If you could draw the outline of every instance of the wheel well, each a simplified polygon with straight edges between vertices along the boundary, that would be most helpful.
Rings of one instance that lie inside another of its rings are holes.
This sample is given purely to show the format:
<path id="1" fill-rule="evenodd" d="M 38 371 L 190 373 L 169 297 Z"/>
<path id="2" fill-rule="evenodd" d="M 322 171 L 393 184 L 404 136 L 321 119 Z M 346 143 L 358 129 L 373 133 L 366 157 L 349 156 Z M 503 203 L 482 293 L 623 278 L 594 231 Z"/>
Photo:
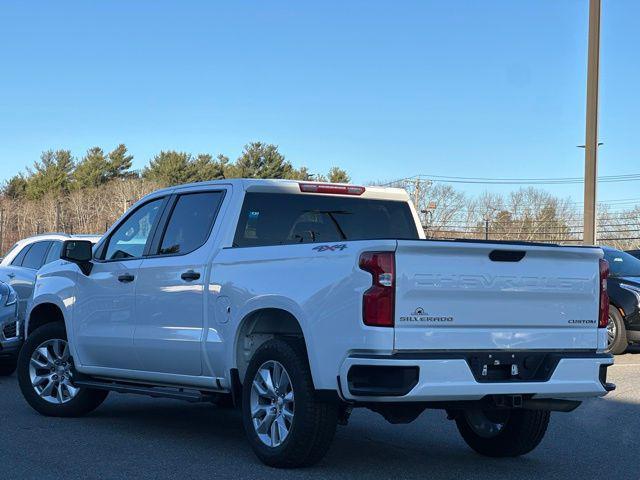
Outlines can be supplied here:
<path id="1" fill-rule="evenodd" d="M 303 333 L 299 323 L 295 316 L 288 311 L 276 308 L 265 308 L 253 312 L 246 316 L 243 320 L 240 327 L 236 346 L 236 363 L 238 370 L 240 382 L 243 381 L 249 363 L 255 351 L 265 342 L 275 337 L 282 336 L 289 336 L 298 337 L 304 339 Z"/>
<path id="2" fill-rule="evenodd" d="M 64 317 L 59 307 L 51 303 L 44 303 L 37 306 L 30 312 L 27 335 L 29 335 L 38 328 L 48 323 L 57 322 L 61 322 L 64 326 Z"/>

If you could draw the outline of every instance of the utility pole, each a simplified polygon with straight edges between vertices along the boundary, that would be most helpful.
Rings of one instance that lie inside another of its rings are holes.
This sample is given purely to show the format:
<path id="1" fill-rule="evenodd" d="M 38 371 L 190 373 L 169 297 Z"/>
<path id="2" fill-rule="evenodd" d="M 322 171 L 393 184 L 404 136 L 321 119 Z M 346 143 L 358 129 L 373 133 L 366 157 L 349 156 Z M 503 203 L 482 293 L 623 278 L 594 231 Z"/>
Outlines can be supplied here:
<path id="1" fill-rule="evenodd" d="M 596 206 L 597 184 L 598 136 L 598 110 L 599 76 L 600 27 L 601 5 L 601 0 L 590 0 L 589 7 L 588 63 L 587 72 L 587 97 L 586 120 L 585 149 L 584 207 L 584 224 L 583 243 L 592 245 L 596 244 L 596 223 L 597 215 Z"/>
<path id="2" fill-rule="evenodd" d="M 489 218 L 485 218 L 484 223 L 485 221 L 485 240 L 488 240 L 489 238 Z"/>
<path id="3" fill-rule="evenodd" d="M 422 188 L 422 184 L 423 180 L 419 177 L 414 178 L 414 186 L 412 198 L 414 206 L 420 218 L 421 212 L 423 215 L 426 211 L 420 207 L 422 202 L 424 204 L 423 200 L 422 195 L 423 193 Z M 431 180 L 424 180 L 424 184 L 427 189 L 431 186 Z M 420 219 L 421 223 L 424 223 L 422 217 Z M 424 201 L 426 201 L 425 197 Z"/>

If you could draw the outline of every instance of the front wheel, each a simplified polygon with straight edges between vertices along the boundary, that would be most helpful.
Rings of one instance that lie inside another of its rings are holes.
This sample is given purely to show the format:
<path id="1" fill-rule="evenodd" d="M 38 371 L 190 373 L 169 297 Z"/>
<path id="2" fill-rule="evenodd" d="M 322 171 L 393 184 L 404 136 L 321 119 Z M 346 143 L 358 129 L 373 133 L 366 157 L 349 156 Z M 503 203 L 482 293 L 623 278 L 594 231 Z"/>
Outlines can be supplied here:
<path id="1" fill-rule="evenodd" d="M 526 410 L 522 409 L 514 410 L 492 410 L 470 409 L 460 412 L 456 417 L 457 428 L 465 441 L 473 450 L 483 455 L 493 457 L 514 457 L 526 454 L 535 449 L 542 440 L 546 432 L 550 417 L 550 412 L 546 410 Z"/>
<path id="2" fill-rule="evenodd" d="M 18 379 L 20 388 L 24 397 L 31 407 L 40 413 L 47 416 L 68 417 L 81 416 L 95 410 L 105 399 L 108 392 L 77 387 L 74 384 L 74 377 L 73 360 L 70 354 L 64 325 L 57 323 L 49 323 L 39 328 L 29 336 L 21 350 L 18 360 Z"/>
<path id="3" fill-rule="evenodd" d="M 313 465 L 323 457 L 328 450 L 336 430 L 338 418 L 338 406 L 336 402 L 322 401 L 317 395 L 314 389 L 304 345 L 299 339 L 274 339 L 268 341 L 259 348 L 252 358 L 248 367 L 243 385 L 242 402 L 242 414 L 244 427 L 250 444 L 257 456 L 266 464 L 274 467 L 291 468 Z"/>

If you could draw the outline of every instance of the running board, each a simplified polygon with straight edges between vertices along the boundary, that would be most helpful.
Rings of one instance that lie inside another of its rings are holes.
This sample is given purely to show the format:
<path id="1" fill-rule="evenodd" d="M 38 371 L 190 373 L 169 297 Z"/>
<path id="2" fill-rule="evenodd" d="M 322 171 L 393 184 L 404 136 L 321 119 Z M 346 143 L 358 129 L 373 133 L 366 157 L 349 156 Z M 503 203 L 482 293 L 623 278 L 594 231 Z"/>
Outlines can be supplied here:
<path id="1" fill-rule="evenodd" d="M 122 383 L 109 381 L 89 380 L 74 380 L 74 386 L 93 389 L 112 391 L 119 393 L 125 393 L 145 395 L 160 398 L 168 398 L 193 402 L 213 402 L 220 396 L 215 393 L 203 392 L 196 390 L 177 387 L 153 386 L 131 383 Z"/>

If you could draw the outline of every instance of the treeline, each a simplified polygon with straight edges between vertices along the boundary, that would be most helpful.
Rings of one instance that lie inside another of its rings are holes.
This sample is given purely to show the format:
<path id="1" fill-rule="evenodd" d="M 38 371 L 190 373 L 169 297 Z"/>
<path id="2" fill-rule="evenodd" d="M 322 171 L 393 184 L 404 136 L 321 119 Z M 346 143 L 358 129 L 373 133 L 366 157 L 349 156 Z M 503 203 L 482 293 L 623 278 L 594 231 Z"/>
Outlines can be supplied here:
<path id="1" fill-rule="evenodd" d="M 71 233 L 102 233 L 110 225 L 133 203 L 146 194 L 160 187 L 202 181 L 230 178 L 278 178 L 335 182 L 348 182 L 350 178 L 345 170 L 335 166 L 323 174 L 313 174 L 304 166 L 296 167 L 279 151 L 277 146 L 254 141 L 245 146 L 240 156 L 234 161 L 221 154 L 215 156 L 208 153 L 195 154 L 171 150 L 158 152 L 142 170 L 133 170 L 133 157 L 123 144 L 110 151 L 97 147 L 90 148 L 79 160 L 68 150 L 50 150 L 42 153 L 41 158 L 30 167 L 6 181 L 0 193 L 0 251 L 4 252 L 17 240 L 34 234 L 56 231 Z"/>
<path id="2" fill-rule="evenodd" d="M 75 191 L 103 186 L 114 180 L 131 179 L 142 179 L 164 186 L 203 181 L 230 178 L 274 178 L 325 181 L 338 183 L 350 181 L 346 171 L 338 167 L 331 168 L 327 174 L 311 174 L 306 166 L 295 168 L 274 145 L 253 141 L 245 146 L 240 156 L 233 162 L 223 154 L 215 156 L 208 153 L 193 154 L 179 151 L 162 151 L 153 157 L 141 171 L 132 170 L 133 157 L 122 144 L 108 153 L 100 147 L 91 147 L 81 159 L 76 160 L 69 150 L 48 150 L 24 173 L 19 173 L 7 181 L 2 190 L 3 196 L 13 199 L 38 200 L 50 194 L 63 195 Z"/>

